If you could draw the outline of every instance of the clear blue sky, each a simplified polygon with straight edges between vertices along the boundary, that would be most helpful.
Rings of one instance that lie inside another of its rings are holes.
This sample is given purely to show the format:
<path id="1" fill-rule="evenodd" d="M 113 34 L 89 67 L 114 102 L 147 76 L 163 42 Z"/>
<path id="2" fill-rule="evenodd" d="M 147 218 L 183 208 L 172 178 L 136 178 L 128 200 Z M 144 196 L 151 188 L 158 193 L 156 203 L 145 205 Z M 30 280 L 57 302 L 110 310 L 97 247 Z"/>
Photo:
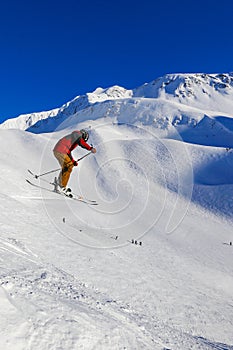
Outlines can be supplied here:
<path id="1" fill-rule="evenodd" d="M 233 71 L 233 0 L 221 0 L 216 3 L 211 0 L 172 0 L 140 0 L 119 0 L 115 1 L 93 0 L 88 1 L 70 0 L 4 0 L 0 6 L 0 94 L 1 98 L 0 111 L 0 121 L 25 113 L 47 110 L 58 107 L 78 95 L 92 91 L 99 86 L 108 87 L 116 84 L 129 88 L 137 87 L 167 73 L 184 73 L 201 72 L 212 73 Z"/>

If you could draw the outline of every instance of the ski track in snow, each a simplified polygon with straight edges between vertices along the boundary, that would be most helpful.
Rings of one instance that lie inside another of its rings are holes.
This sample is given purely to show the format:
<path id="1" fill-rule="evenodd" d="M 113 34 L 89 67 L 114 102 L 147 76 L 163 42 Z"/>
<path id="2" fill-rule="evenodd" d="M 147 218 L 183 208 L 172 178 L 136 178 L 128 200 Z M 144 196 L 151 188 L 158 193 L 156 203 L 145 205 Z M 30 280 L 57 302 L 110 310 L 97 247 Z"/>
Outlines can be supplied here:
<path id="1" fill-rule="evenodd" d="M 3 343 L 5 349 L 25 349 L 29 350 L 48 349 L 137 349 L 233 349 L 226 344 L 216 343 L 202 337 L 194 336 L 169 325 L 169 321 L 156 316 L 156 308 L 153 313 L 147 303 L 150 299 L 150 293 L 144 296 L 147 301 L 134 299 L 126 303 L 112 295 L 110 289 L 107 295 L 92 284 L 88 284 L 52 264 L 48 264 L 17 238 L 8 237 L 0 240 L 0 250 L 4 255 L 3 261 L 10 261 L 10 265 L 1 276 L 1 286 L 3 294 L 14 309 L 16 314 L 16 326 L 22 326 L 21 338 L 23 336 L 22 346 L 7 342 Z M 161 255 L 159 266 L 161 270 L 161 275 L 157 274 L 157 278 L 165 282 L 166 278 L 163 274 L 166 270 L 165 264 L 170 265 L 169 271 L 173 275 L 172 267 L 174 263 L 174 258 L 170 261 L 166 258 L 164 262 Z M 166 292 L 165 286 L 170 289 L 169 285 L 178 290 L 177 279 L 172 277 L 161 289 L 161 293 L 165 296 Z M 172 257 L 174 253 L 162 251 L 161 247 L 157 253 Z M 183 277 L 180 281 L 189 280 L 189 276 Z M 132 269 L 133 276 L 137 278 L 134 269 Z M 128 259 L 123 255 L 122 257 L 126 263 Z M 41 229 L 38 223 L 36 232 Z M 199 315 L 196 319 L 199 323 Z M 130 249 L 135 248 L 130 245 Z"/>
<path id="2" fill-rule="evenodd" d="M 6 197 L 3 206 L 8 210 L 13 207 L 17 209 L 15 214 L 10 222 L 8 215 L 2 216 L 3 220 L 1 227 L 3 234 L 0 239 L 1 265 L 1 286 L 3 303 L 7 300 L 15 315 L 15 325 L 20 331 L 19 342 L 7 340 L 3 337 L 0 343 L 4 349 L 28 350 L 51 349 L 184 349 L 233 349 L 230 345 L 217 343 L 197 335 L 199 331 L 188 327 L 186 332 L 172 321 L 166 320 L 166 313 L 173 313 L 169 309 L 176 301 L 177 295 L 182 296 L 178 291 L 183 283 L 191 282 L 187 271 L 177 271 L 175 267 L 179 266 L 180 262 L 173 258 L 174 252 L 157 242 L 157 251 L 152 250 L 149 255 L 157 254 L 157 258 L 154 264 L 157 268 L 156 278 L 160 281 L 159 285 L 155 288 L 148 284 L 149 289 L 140 294 L 140 299 L 136 296 L 123 298 L 123 294 L 117 292 L 116 283 L 112 291 L 108 282 L 104 288 L 108 293 L 101 291 L 101 278 L 94 281 L 100 287 L 96 287 L 91 283 L 83 282 L 86 278 L 92 280 L 92 274 L 87 278 L 83 272 L 79 278 L 79 268 L 75 269 L 76 277 L 55 265 L 52 258 L 52 263 L 45 262 L 51 259 L 48 254 L 52 246 L 57 250 L 57 254 L 64 258 L 62 250 L 58 250 L 58 244 L 54 245 L 53 241 L 57 235 L 57 228 L 52 225 L 44 215 L 41 221 L 43 202 L 22 198 L 20 201 Z M 203 286 L 192 295 L 193 306 L 188 307 L 186 311 L 196 316 L 197 325 L 203 316 L 200 307 L 208 300 L 205 293 L 210 293 L 209 306 L 213 305 L 219 297 L 214 295 L 209 288 L 203 291 Z M 113 265 L 113 270 L 107 268 L 108 273 L 116 276 L 116 280 L 120 280 L 118 268 L 124 272 L 124 265 L 129 266 L 134 263 L 138 252 L 141 260 L 140 250 L 134 252 L 132 249 L 144 249 L 130 246 L 124 251 L 134 253 L 131 258 L 123 253 L 114 253 L 114 257 L 120 258 L 117 265 Z M 137 282 L 137 275 L 144 273 L 137 264 L 131 271 L 136 284 L 136 289 L 141 289 L 141 279 Z M 164 295 L 161 299 L 163 304 L 166 299 L 170 302 L 165 306 L 164 315 L 155 301 L 160 294 Z M 196 277 L 187 290 L 182 289 L 183 296 L 189 295 L 192 288 L 196 288 Z M 65 249 L 73 256 L 75 249 L 75 245 L 71 241 Z M 214 312 L 219 316 L 222 309 L 227 307 L 219 303 Z M 46 208 L 50 208 L 55 203 L 45 200 Z M 144 257 L 142 263 L 143 269 L 148 269 L 147 263 Z M 35 237 L 37 237 L 39 245 L 32 248 Z M 153 276 L 150 267 L 147 273 L 149 279 Z M 171 289 L 175 293 L 173 301 L 170 294 Z M 76 235 L 79 224 L 73 226 Z M 101 259 L 96 269 L 102 269 Z M 58 212 L 57 218 L 62 217 L 62 213 Z M 62 206 L 57 206 L 57 211 L 61 210 Z M 84 260 L 83 265 L 88 259 L 81 256 Z M 177 272 L 181 281 L 175 277 Z M 177 304 L 173 310 L 179 309 Z M 170 275 L 166 276 L 167 269 Z M 155 295 L 151 294 L 154 288 Z M 4 324 L 4 313 L 2 319 Z"/>
<path id="3" fill-rule="evenodd" d="M 232 234 L 233 205 L 232 130 L 232 75 L 169 75 L 132 91 L 118 87 L 94 92 L 77 98 L 58 110 L 31 116 L 31 120 L 44 119 L 34 130 L 38 135 L 18 130 L 0 130 L 2 174 L 0 178 L 0 325 L 0 349 L 9 350 L 172 350 L 233 350 L 232 332 L 233 326 L 233 299 Z M 71 186 L 75 192 L 97 200 L 99 204 L 96 209 L 31 187 L 25 182 L 28 167 L 36 172 L 45 171 L 58 167 L 51 150 L 58 139 L 70 130 L 88 126 L 98 153 L 82 161 L 71 175 Z M 13 126 L 28 127 L 23 118 L 11 121 Z M 59 130 L 53 133 L 38 134 L 41 130 L 54 131 L 59 124 Z M 133 239 L 142 240 L 142 246 L 129 243 Z M 14 140 L 9 150 L 9 139 Z"/>
<path id="4" fill-rule="evenodd" d="M 47 270 L 43 267 L 32 271 L 26 270 L 19 273 L 1 277 L 1 285 L 8 300 L 27 325 L 25 335 L 27 347 L 23 349 L 82 349 L 159 349 L 173 349 L 182 347 L 192 349 L 232 349 L 233 347 L 222 344 L 214 343 L 201 337 L 196 337 L 183 333 L 163 323 L 154 316 L 152 320 L 144 314 L 137 314 L 131 305 L 124 305 L 94 290 L 53 266 L 48 266 Z M 58 326 L 59 328 L 59 337 L 55 336 Z M 19 349 L 17 345 L 14 349 Z"/>

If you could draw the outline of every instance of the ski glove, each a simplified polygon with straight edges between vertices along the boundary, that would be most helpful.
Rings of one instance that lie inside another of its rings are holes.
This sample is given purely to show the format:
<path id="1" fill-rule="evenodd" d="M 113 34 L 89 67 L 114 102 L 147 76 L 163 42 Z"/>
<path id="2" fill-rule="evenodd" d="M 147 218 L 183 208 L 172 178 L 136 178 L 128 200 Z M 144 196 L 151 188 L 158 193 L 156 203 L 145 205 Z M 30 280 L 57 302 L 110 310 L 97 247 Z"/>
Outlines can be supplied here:
<path id="1" fill-rule="evenodd" d="M 77 161 L 73 161 L 73 165 L 76 166 L 78 165 L 78 162 Z"/>

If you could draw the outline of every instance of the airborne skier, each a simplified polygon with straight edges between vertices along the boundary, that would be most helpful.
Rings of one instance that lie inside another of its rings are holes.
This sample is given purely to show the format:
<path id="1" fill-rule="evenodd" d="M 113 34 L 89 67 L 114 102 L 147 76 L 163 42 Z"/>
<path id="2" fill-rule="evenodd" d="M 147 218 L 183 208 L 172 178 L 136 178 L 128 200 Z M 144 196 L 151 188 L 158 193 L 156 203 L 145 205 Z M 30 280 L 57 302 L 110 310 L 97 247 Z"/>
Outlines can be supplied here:
<path id="1" fill-rule="evenodd" d="M 96 154 L 96 149 L 89 145 L 87 142 L 89 138 L 89 134 L 86 130 L 82 129 L 80 131 L 78 130 L 73 131 L 71 134 L 65 136 L 57 142 L 53 150 L 54 155 L 58 161 L 61 166 L 61 171 L 58 178 L 58 185 L 60 186 L 61 190 L 65 195 L 71 190 L 66 187 L 70 177 L 73 167 L 78 165 L 78 162 L 73 159 L 71 152 L 78 146 L 79 146 Z"/>

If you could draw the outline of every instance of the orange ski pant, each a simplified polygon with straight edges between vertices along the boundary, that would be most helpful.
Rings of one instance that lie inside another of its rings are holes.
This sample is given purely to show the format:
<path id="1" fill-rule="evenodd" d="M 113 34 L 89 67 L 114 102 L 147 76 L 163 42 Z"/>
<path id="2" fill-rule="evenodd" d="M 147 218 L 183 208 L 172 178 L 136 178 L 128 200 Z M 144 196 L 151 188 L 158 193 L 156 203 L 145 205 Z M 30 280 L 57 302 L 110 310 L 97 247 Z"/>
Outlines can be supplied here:
<path id="1" fill-rule="evenodd" d="M 60 186 L 65 187 L 66 187 L 70 177 L 70 175 L 74 166 L 73 163 L 70 158 L 67 154 L 63 154 L 59 152 L 54 151 L 54 155 L 58 161 L 62 168 L 58 178 L 58 182 Z"/>

